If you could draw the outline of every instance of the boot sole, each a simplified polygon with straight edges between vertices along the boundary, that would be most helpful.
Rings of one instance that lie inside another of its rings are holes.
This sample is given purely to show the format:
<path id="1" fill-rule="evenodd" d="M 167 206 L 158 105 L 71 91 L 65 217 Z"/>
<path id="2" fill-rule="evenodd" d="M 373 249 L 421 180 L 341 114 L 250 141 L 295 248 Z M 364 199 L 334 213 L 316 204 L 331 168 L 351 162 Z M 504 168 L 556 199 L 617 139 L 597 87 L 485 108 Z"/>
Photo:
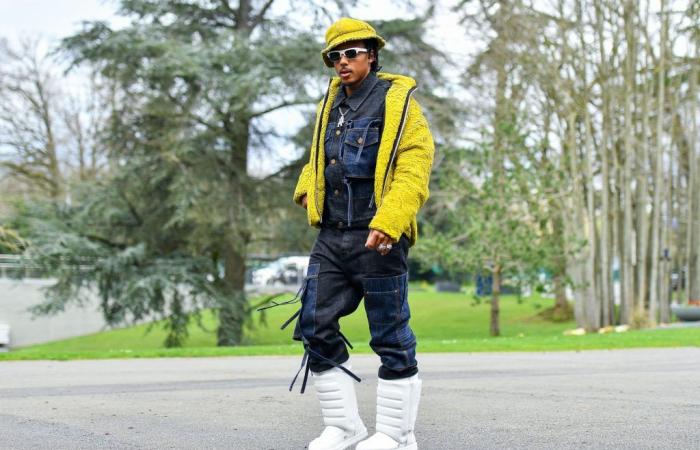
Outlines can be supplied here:
<path id="1" fill-rule="evenodd" d="M 359 434 L 358 434 L 338 445 L 328 450 L 344 450 L 355 444 L 361 440 L 362 440 L 368 436 L 368 432 L 365 427 L 365 430 Z"/>
<path id="2" fill-rule="evenodd" d="M 414 443 L 407 446 L 397 447 L 396 450 L 417 450 L 417 443 Z"/>

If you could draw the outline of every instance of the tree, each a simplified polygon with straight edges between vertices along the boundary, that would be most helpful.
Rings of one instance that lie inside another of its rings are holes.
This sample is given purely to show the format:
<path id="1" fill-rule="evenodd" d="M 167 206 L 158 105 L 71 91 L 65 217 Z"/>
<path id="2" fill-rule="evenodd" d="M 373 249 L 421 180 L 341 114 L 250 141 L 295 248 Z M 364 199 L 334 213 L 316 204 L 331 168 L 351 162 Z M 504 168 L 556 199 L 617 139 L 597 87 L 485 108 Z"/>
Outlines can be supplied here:
<path id="1" fill-rule="evenodd" d="M 60 94 L 48 68 L 51 61 L 38 55 L 38 40 L 23 39 L 20 50 L 12 49 L 5 39 L 0 41 L 0 148 L 7 149 L 0 156 L 0 166 L 12 177 L 30 186 L 40 194 L 50 198 L 57 202 L 62 200 L 65 180 L 59 154 L 60 138 L 59 109 Z"/>
<path id="2" fill-rule="evenodd" d="M 664 2 L 658 10 L 652 2 L 626 2 L 621 6 L 607 1 L 561 0 L 549 5 L 512 0 L 461 1 L 458 8 L 466 23 L 489 31 L 466 79 L 479 102 L 471 106 L 470 123 L 464 124 L 466 137 L 482 127 L 482 116 L 492 120 L 493 151 L 508 169 L 520 166 L 531 172 L 531 179 L 503 176 L 505 183 L 523 183 L 521 200 L 530 198 L 529 209 L 541 225 L 541 250 L 552 249 L 544 264 L 555 273 L 557 298 L 565 301 L 562 280 L 567 280 L 573 289 L 576 324 L 590 331 L 619 322 L 641 327 L 670 319 L 668 289 L 671 270 L 682 274 L 685 260 L 691 274 L 690 291 L 694 289 L 693 277 L 697 278 L 697 183 L 697 91 L 697 4 L 669 12 Z M 502 153 L 497 123 L 506 123 L 519 129 L 518 133 L 541 144 L 515 146 Z M 683 56 L 675 51 L 674 40 L 682 37 L 693 44 Z M 613 281 L 616 272 L 620 275 L 619 291 Z M 619 292 L 619 316 L 614 305 Z M 528 120 L 517 121 L 517 111 Z"/>
<path id="3" fill-rule="evenodd" d="M 111 160 L 117 162 L 113 172 L 76 195 L 75 205 L 59 212 L 59 227 L 38 227 L 31 256 L 63 275 L 44 310 L 59 308 L 76 296 L 82 285 L 98 285 L 108 321 L 115 324 L 128 318 L 140 319 L 152 313 L 169 319 L 168 345 L 178 345 L 185 336 L 189 312 L 213 305 L 219 316 L 218 344 L 233 345 L 242 343 L 244 323 L 249 312 L 244 291 L 246 249 L 256 228 L 264 221 L 273 185 L 257 180 L 248 173 L 248 159 L 251 148 L 269 146 L 277 131 L 262 129 L 262 117 L 274 111 L 314 101 L 310 93 L 318 57 L 314 36 L 271 18 L 270 3 L 241 2 L 235 7 L 226 2 L 121 1 L 120 13 L 133 19 L 130 26 L 116 31 L 100 22 L 86 23 L 83 31 L 64 39 L 62 45 L 76 67 L 86 62 L 115 84 L 106 142 Z M 68 263 L 78 264 L 83 257 L 90 258 L 97 269 L 87 272 L 61 269 Z"/>
<path id="4" fill-rule="evenodd" d="M 8 227 L 0 226 L 0 253 L 15 253 L 19 252 L 21 248 L 25 245 L 23 240 L 19 234 L 14 230 Z"/>
<path id="5" fill-rule="evenodd" d="M 441 165 L 436 195 L 432 203 L 439 206 L 427 208 L 436 212 L 430 217 L 440 225 L 442 215 L 452 217 L 448 226 L 431 226 L 422 248 L 437 251 L 455 267 L 475 273 L 489 272 L 492 276 L 492 288 L 490 334 L 500 335 L 499 316 L 500 285 L 505 276 L 516 276 L 521 279 L 532 279 L 538 270 L 545 268 L 554 273 L 562 309 L 568 310 L 568 305 L 562 295 L 564 278 L 562 230 L 554 216 L 554 227 L 551 219 L 556 208 L 546 202 L 541 193 L 550 192 L 557 179 L 546 156 L 547 138 L 533 146 L 527 128 L 525 116 L 520 114 L 526 105 L 524 94 L 528 88 L 529 57 L 520 44 L 529 43 L 534 25 L 540 22 L 537 17 L 532 17 L 519 2 L 501 1 L 497 2 L 478 2 L 476 12 L 460 11 L 468 22 L 486 25 L 494 31 L 493 37 L 469 67 L 464 85 L 470 87 L 478 100 L 470 117 L 478 124 L 482 116 L 488 119 L 488 126 L 482 128 L 478 139 L 470 138 L 474 130 L 464 126 L 467 131 L 461 138 L 475 143 L 466 150 L 456 151 Z M 481 78 L 496 81 L 483 83 Z"/>

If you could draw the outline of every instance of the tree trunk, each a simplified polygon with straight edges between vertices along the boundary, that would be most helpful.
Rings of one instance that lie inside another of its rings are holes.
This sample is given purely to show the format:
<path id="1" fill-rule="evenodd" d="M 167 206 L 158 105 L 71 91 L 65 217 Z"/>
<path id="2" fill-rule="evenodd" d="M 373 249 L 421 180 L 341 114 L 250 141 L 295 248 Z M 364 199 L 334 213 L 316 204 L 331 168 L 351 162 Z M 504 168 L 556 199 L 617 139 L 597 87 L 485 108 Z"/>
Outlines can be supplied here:
<path id="1" fill-rule="evenodd" d="M 611 217 L 610 196 L 611 176 L 609 154 L 611 143 L 611 133 L 610 128 L 612 120 L 610 112 L 610 86 L 607 80 L 610 70 L 607 61 L 608 57 L 605 48 L 605 37 L 603 29 L 605 18 L 599 0 L 595 0 L 594 5 L 596 13 L 595 18 L 596 35 L 599 53 L 601 82 L 600 81 L 602 109 L 602 135 L 600 147 L 602 179 L 601 195 L 600 254 L 600 266 L 602 321 L 603 326 L 611 325 L 615 322 L 614 311 L 613 287 L 611 276 L 612 270 L 611 257 L 614 253 L 611 236 Z"/>
<path id="2" fill-rule="evenodd" d="M 636 182 L 637 190 L 637 256 L 637 303 L 636 308 L 643 310 L 649 291 L 648 263 L 649 257 L 648 245 L 650 237 L 649 215 L 648 211 L 649 201 L 649 177 L 650 173 L 647 169 L 650 164 L 649 157 L 649 117 L 650 113 L 649 106 L 652 89 L 649 82 L 645 80 L 642 91 L 641 106 L 642 131 L 639 145 L 641 152 L 638 168 L 636 172 L 637 178 Z M 645 66 L 649 66 L 648 52 L 645 56 Z M 648 2 L 647 5 L 647 21 L 644 25 L 648 22 Z"/>
<path id="3" fill-rule="evenodd" d="M 555 301 L 554 310 L 552 316 L 553 320 L 563 320 L 568 319 L 571 315 L 571 308 L 567 299 L 565 279 L 567 269 L 567 265 L 565 253 L 564 232 L 564 228 L 560 212 L 555 212 L 555 216 L 552 221 L 553 227 L 553 240 L 562 251 L 554 257 L 553 280 L 553 286 L 555 297 Z M 557 209 L 552 206 L 552 212 Z"/>
<path id="4" fill-rule="evenodd" d="M 584 201 L 584 191 L 582 187 L 581 175 L 576 148 L 577 143 L 576 134 L 576 121 L 577 115 L 575 111 L 569 111 L 566 120 L 566 140 L 564 145 L 565 157 L 568 162 L 568 173 L 573 187 L 568 198 L 566 219 L 566 235 L 574 239 L 586 237 L 587 222 L 586 207 Z M 567 264 L 567 269 L 573 282 L 574 304 L 574 315 L 578 327 L 589 329 L 587 306 L 589 294 L 589 289 L 592 284 L 590 279 L 587 279 L 590 245 L 585 244 L 579 253 L 569 255 L 570 260 Z M 583 223 L 584 229 L 580 230 Z"/>
<path id="5" fill-rule="evenodd" d="M 230 123 L 225 124 L 226 129 L 231 132 L 231 144 L 229 180 L 229 191 L 231 195 L 231 201 L 228 205 L 228 231 L 222 254 L 226 256 L 224 262 L 225 268 L 224 279 L 225 291 L 228 295 L 219 306 L 219 326 L 217 333 L 219 346 L 232 346 L 239 345 L 243 339 L 243 324 L 247 319 L 248 312 L 245 291 L 245 278 L 247 245 L 250 240 L 250 231 L 248 227 L 248 222 L 250 213 L 247 208 L 247 199 L 254 198 L 248 191 L 252 181 L 247 173 L 247 167 L 250 121 L 247 117 L 245 112 L 241 111 Z"/>
<path id="6" fill-rule="evenodd" d="M 651 323 L 655 324 L 659 322 L 667 324 L 670 320 L 670 298 L 672 294 L 671 281 L 670 277 L 671 273 L 671 239 L 673 199 L 673 181 L 674 166 L 671 162 L 667 175 L 669 180 L 666 184 L 665 201 L 665 224 L 662 225 L 661 235 L 662 255 L 659 299 L 658 312 L 652 315 L 650 306 L 650 315 Z M 669 152 L 669 156 L 672 156 L 672 152 Z"/>
<path id="7" fill-rule="evenodd" d="M 665 0 L 661 0 L 661 39 L 658 78 L 657 113 L 656 122 L 657 127 L 656 134 L 654 192 L 652 228 L 652 242 L 649 309 L 648 313 L 649 325 L 654 326 L 657 322 L 657 317 L 659 298 L 659 289 L 658 285 L 660 277 L 659 264 L 660 253 L 661 225 L 662 194 L 665 193 L 663 175 L 663 137 L 665 91 L 664 87 L 665 73 L 665 42 L 666 35 Z"/>
<path id="8" fill-rule="evenodd" d="M 698 74 L 697 65 L 693 65 L 691 72 L 691 78 L 689 94 L 691 99 L 690 106 L 690 117 L 692 129 L 690 136 L 690 141 L 688 159 L 690 176 L 688 188 L 687 243 L 687 258 L 686 287 L 688 300 L 700 302 L 700 178 L 700 159 L 697 152 L 698 126 L 698 107 L 696 102 L 697 96 L 697 81 Z M 700 59 L 700 46 L 696 46 L 696 60 Z"/>
<path id="9" fill-rule="evenodd" d="M 636 43 L 634 31 L 635 27 L 634 18 L 636 14 L 635 7 L 636 2 L 632 0 L 626 0 L 624 7 L 624 20 L 625 34 L 628 48 L 625 57 L 624 90 L 624 171 L 621 186 L 623 190 L 623 225 L 621 239 L 623 247 L 622 274 L 622 321 L 629 324 L 633 316 L 633 310 L 635 305 L 634 288 L 635 251 L 634 244 L 636 240 L 632 221 L 633 207 L 633 201 L 632 174 L 634 158 L 636 153 L 632 133 L 634 129 L 633 118 L 633 104 L 635 88 L 635 69 Z"/>
<path id="10" fill-rule="evenodd" d="M 492 290 L 490 322 L 490 336 L 500 336 L 500 326 L 499 315 L 500 311 L 499 302 L 500 298 L 501 270 L 501 266 L 496 262 L 492 272 Z"/>
<path id="11" fill-rule="evenodd" d="M 587 253 L 586 276 L 588 283 L 586 305 L 587 331 L 594 331 L 600 328 L 601 316 L 601 295 L 599 287 L 596 267 L 598 238 L 597 233 L 592 165 L 593 155 L 591 132 L 591 124 L 586 105 L 588 96 L 586 94 L 585 98 L 583 114 L 584 118 L 585 140 L 585 160 L 584 165 L 586 176 L 584 187 L 586 195 L 587 227 L 588 252 Z"/>
<path id="12" fill-rule="evenodd" d="M 224 282 L 227 288 L 228 295 L 220 304 L 218 309 L 219 319 L 219 326 L 217 330 L 217 345 L 222 346 L 231 346 L 240 345 L 243 339 L 243 323 L 245 319 L 246 311 L 246 296 L 243 288 L 245 281 L 245 256 L 234 250 L 229 250 L 225 257 L 225 271 Z"/>

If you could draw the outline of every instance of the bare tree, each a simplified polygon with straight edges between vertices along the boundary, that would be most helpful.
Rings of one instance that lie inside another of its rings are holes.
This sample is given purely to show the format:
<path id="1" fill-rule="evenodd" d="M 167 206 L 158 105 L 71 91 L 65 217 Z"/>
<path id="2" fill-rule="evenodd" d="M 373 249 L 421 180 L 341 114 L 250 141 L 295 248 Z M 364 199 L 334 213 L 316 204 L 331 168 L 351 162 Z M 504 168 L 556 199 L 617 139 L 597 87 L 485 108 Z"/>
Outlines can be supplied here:
<path id="1" fill-rule="evenodd" d="M 39 37 L 20 37 L 18 48 L 14 48 L 5 40 L 0 40 L 0 165 L 8 176 L 21 182 L 27 191 L 36 193 L 58 203 L 64 200 L 74 174 L 80 179 L 93 178 L 104 165 L 105 148 L 98 137 L 107 117 L 104 102 L 106 89 L 100 88 L 95 77 L 90 78 L 88 83 L 83 84 L 81 96 L 67 91 L 62 86 L 66 81 L 59 72 L 62 64 L 56 57 L 42 51 L 43 43 Z"/>

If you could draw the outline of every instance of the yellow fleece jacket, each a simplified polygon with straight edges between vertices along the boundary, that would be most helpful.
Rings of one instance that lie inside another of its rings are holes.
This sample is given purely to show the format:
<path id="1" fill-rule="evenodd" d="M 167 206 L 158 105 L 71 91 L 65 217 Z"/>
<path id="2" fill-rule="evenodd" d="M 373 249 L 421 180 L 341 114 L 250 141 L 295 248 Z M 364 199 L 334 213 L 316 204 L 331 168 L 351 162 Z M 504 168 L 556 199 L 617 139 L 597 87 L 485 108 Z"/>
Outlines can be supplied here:
<path id="1" fill-rule="evenodd" d="M 416 88 L 416 82 L 413 78 L 397 74 L 377 73 L 378 78 L 390 81 L 391 85 L 386 94 L 384 127 L 378 150 L 374 182 L 374 189 L 377 212 L 368 227 L 387 233 L 396 243 L 402 234 L 406 234 L 412 247 L 416 243 L 418 234 L 417 212 L 429 197 L 429 180 L 434 157 L 434 142 L 426 119 L 419 104 L 411 95 Z M 324 167 L 325 163 L 324 140 L 319 138 L 325 135 L 332 104 L 340 88 L 340 78 L 333 76 L 330 82 L 327 93 L 318 105 L 309 161 L 302 169 L 293 196 L 293 201 L 302 206 L 302 196 L 307 195 L 307 218 L 310 226 L 320 228 L 324 202 L 325 190 Z"/>

